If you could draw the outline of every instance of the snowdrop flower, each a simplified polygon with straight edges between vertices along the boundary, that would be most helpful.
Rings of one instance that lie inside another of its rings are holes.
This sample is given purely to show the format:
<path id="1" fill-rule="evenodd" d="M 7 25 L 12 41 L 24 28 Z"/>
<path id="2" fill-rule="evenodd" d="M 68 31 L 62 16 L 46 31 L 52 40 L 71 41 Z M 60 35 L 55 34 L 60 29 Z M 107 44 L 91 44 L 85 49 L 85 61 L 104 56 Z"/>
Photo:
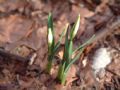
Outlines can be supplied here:
<path id="1" fill-rule="evenodd" d="M 51 46 L 53 42 L 53 36 L 51 28 L 49 28 L 48 33 L 48 44 Z"/>
<path id="2" fill-rule="evenodd" d="M 106 49 L 107 48 L 101 48 L 97 50 L 93 58 L 93 62 L 92 67 L 94 70 L 96 75 L 99 71 L 100 72 L 101 69 L 105 69 L 108 64 L 110 64 L 111 60 L 111 58 L 109 54 Z"/>

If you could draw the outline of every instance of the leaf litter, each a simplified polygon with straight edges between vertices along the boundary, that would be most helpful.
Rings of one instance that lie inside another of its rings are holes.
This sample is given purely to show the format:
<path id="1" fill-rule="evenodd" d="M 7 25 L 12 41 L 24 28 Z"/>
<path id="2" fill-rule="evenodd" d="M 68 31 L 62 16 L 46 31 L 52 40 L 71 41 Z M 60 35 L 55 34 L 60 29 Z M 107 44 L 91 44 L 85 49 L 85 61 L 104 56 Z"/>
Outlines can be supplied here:
<path id="1" fill-rule="evenodd" d="M 30 65 L 24 63 L 17 60 L 17 58 L 12 59 L 6 56 L 0 55 L 0 90 L 9 90 L 10 87 L 13 90 L 21 90 L 25 89 L 36 90 L 61 90 L 66 90 L 93 89 L 99 90 L 106 89 L 104 90 L 115 88 L 113 89 L 120 90 L 120 65 L 119 61 L 120 57 L 120 43 L 119 39 L 120 35 L 120 17 L 119 8 L 120 4 L 119 0 L 97 0 L 101 2 L 97 2 L 96 0 L 70 0 L 66 1 L 62 0 L 38 0 L 40 1 L 34 0 L 23 0 L 25 1 L 17 0 L 0 0 L 0 48 L 8 53 L 18 55 L 18 56 L 30 59 L 30 57 L 36 52 L 36 56 L 34 62 Z M 47 42 L 46 38 L 47 32 L 47 17 L 50 10 L 53 14 L 53 19 L 55 22 L 55 41 L 57 41 L 60 36 L 65 24 L 69 22 L 72 26 L 76 18 L 79 13 L 81 14 L 81 24 L 76 38 L 75 39 L 75 47 L 80 44 L 84 43 L 87 40 L 95 33 L 96 37 L 91 45 L 87 46 L 81 58 L 73 65 L 68 73 L 67 82 L 67 86 L 62 86 L 55 80 L 57 68 L 59 64 L 59 56 L 61 59 L 63 50 L 64 40 L 62 42 L 61 49 L 56 56 L 57 60 L 55 62 L 57 63 L 53 67 L 53 76 L 48 75 L 44 72 L 47 61 Z M 112 61 L 105 69 L 105 72 L 101 72 L 98 82 L 95 77 L 91 67 L 94 55 L 97 49 L 102 47 L 106 47 L 109 53 L 111 53 Z M 83 59 L 86 59 L 87 65 L 82 65 Z"/>

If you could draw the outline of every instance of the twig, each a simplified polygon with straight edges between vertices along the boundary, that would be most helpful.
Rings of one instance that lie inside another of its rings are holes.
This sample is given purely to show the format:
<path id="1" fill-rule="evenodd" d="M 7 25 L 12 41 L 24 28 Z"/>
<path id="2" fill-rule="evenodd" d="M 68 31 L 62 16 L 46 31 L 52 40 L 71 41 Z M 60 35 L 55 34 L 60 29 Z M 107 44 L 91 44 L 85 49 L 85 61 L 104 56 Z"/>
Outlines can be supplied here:
<path id="1" fill-rule="evenodd" d="M 119 75 L 113 71 L 107 68 L 106 67 L 106 71 L 110 72 L 111 73 L 116 76 L 120 77 L 120 75 Z"/>

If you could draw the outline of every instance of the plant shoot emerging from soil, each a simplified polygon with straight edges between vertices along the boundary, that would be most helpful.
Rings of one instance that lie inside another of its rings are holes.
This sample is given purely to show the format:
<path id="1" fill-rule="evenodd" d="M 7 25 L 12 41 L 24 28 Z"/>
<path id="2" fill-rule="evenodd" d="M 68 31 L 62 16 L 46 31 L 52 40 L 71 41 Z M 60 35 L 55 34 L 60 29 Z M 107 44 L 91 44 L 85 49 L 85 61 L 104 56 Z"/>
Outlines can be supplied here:
<path id="1" fill-rule="evenodd" d="M 66 28 L 64 29 L 57 43 L 55 44 L 54 34 L 53 21 L 51 13 L 49 13 L 48 20 L 48 61 L 47 68 L 47 72 L 50 73 L 52 67 L 52 63 L 54 58 L 54 56 L 60 45 L 60 43 L 66 31 Z M 68 27 L 68 24 L 65 26 Z"/>
<path id="2" fill-rule="evenodd" d="M 65 40 L 64 53 L 62 63 L 60 64 L 57 78 L 60 82 L 62 85 L 66 85 L 65 84 L 67 73 L 72 64 L 79 58 L 84 49 L 84 45 L 85 46 L 90 43 L 94 36 L 85 43 L 79 46 L 77 49 L 73 50 L 73 40 L 76 35 L 79 28 L 80 22 L 80 14 L 77 19 L 70 32 L 70 38 L 68 38 L 69 34 L 68 36 L 68 29 L 67 31 Z M 72 59 L 72 55 L 77 51 L 80 51 L 75 55 Z"/>
<path id="3" fill-rule="evenodd" d="M 60 64 L 58 72 L 57 78 L 60 82 L 60 83 L 64 85 L 66 80 L 67 73 L 72 64 L 78 59 L 83 51 L 85 46 L 90 43 L 94 36 L 85 43 L 81 45 L 77 48 L 74 51 L 73 48 L 73 40 L 75 37 L 79 28 L 80 22 L 80 14 L 78 17 L 75 23 L 71 29 L 70 31 L 70 35 L 68 35 L 68 27 L 69 25 L 67 24 L 60 37 L 57 43 L 55 45 L 54 34 L 53 23 L 52 16 L 53 15 L 49 14 L 48 19 L 48 60 L 47 69 L 47 73 L 48 71 L 49 75 L 51 70 L 54 57 L 54 56 L 56 53 L 60 45 L 62 39 L 66 32 L 65 40 L 64 53 L 62 62 Z M 78 50 L 78 53 L 73 57 L 71 56 L 77 52 Z"/>

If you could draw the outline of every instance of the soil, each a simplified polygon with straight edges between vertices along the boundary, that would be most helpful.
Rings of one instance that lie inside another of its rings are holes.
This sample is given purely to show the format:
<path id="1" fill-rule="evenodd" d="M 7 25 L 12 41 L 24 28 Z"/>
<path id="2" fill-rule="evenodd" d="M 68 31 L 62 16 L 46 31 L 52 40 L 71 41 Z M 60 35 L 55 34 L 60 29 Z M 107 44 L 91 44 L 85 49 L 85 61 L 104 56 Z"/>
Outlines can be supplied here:
<path id="1" fill-rule="evenodd" d="M 0 0 L 0 90 L 120 90 L 120 1 L 118 0 Z M 81 20 L 80 27 L 75 38 L 74 43 L 74 48 L 81 44 L 85 43 L 91 36 L 95 35 L 95 37 L 90 45 L 86 46 L 84 51 L 81 56 L 71 67 L 68 73 L 65 86 L 61 85 L 56 79 L 57 72 L 59 63 L 61 62 L 61 58 L 63 54 L 64 38 L 61 43 L 60 49 L 55 57 L 55 61 L 50 75 L 45 72 L 46 67 L 47 63 L 47 51 L 48 53 L 47 46 L 47 18 L 50 11 L 53 16 L 55 35 L 55 43 L 59 39 L 60 35 L 64 28 L 65 24 L 69 23 L 72 27 L 79 13 L 81 16 Z M 95 77 L 93 69 L 91 67 L 93 60 L 94 55 L 97 49 L 102 47 L 106 48 L 112 59 L 110 64 L 106 67 L 104 72 L 101 71 L 97 77 Z"/>

